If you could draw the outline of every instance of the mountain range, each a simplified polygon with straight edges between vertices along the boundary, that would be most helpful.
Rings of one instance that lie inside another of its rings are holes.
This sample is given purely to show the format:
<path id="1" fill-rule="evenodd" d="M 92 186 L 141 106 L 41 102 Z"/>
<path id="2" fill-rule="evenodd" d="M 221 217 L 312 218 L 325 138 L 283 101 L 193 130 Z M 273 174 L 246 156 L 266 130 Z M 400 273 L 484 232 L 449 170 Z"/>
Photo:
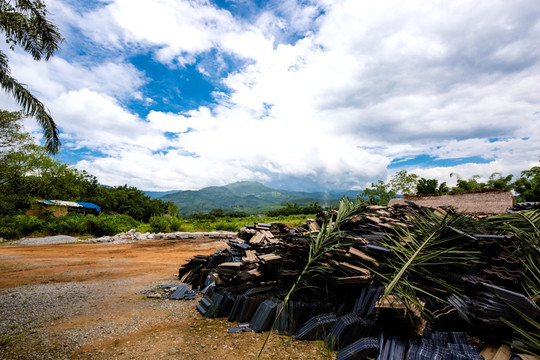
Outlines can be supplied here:
<path id="1" fill-rule="evenodd" d="M 317 203 L 322 206 L 329 206 L 337 203 L 344 195 L 354 199 L 362 191 L 338 191 L 316 192 L 302 192 L 274 189 L 257 182 L 247 181 L 242 181 L 222 186 L 213 186 L 194 191 L 190 190 L 182 191 L 154 192 L 145 192 L 148 196 L 165 201 L 170 201 L 177 205 L 181 216 L 188 216 L 197 212 L 206 213 L 213 209 L 219 208 L 229 212 L 245 212 L 249 214 L 258 214 L 283 207 L 287 202 L 301 206 Z"/>

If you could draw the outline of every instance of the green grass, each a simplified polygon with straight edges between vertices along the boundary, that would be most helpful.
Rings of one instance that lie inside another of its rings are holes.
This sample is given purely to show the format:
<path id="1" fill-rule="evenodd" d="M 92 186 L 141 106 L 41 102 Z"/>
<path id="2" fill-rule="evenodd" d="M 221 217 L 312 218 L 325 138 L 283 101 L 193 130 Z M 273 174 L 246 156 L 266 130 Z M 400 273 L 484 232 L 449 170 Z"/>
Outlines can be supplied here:
<path id="1" fill-rule="evenodd" d="M 298 215 L 271 217 L 265 216 L 254 215 L 242 217 L 219 217 L 215 219 L 171 218 L 166 217 L 152 218 L 149 224 L 142 224 L 136 228 L 138 232 L 173 232 L 177 231 L 186 232 L 200 232 L 223 231 L 237 232 L 243 227 L 257 223 L 272 223 L 277 222 L 286 224 L 290 226 L 297 226 L 303 223 L 308 218 L 314 218 L 316 215 Z"/>

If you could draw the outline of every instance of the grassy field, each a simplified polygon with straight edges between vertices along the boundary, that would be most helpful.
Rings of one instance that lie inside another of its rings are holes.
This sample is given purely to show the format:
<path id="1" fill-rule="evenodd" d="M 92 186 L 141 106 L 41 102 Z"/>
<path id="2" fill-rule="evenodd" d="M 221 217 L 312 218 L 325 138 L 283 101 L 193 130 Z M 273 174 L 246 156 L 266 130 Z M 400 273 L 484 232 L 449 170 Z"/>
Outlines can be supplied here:
<path id="1" fill-rule="evenodd" d="M 179 231 L 190 232 L 227 231 L 236 232 L 246 225 L 252 225 L 255 223 L 271 223 L 276 222 L 283 223 L 290 226 L 296 226 L 302 224 L 306 219 L 315 217 L 315 215 L 296 215 L 272 217 L 256 215 L 241 217 L 220 217 L 213 219 L 176 218 L 152 218 L 148 224 L 142 224 L 136 228 L 140 232 L 172 232 Z"/>

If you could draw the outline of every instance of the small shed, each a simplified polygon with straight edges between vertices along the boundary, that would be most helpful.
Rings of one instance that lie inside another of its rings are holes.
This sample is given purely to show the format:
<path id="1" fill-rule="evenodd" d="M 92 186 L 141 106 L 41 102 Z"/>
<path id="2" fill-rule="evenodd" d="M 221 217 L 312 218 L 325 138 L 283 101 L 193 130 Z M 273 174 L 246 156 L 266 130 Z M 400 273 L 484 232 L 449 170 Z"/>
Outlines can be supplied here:
<path id="1" fill-rule="evenodd" d="M 34 204 L 26 211 L 26 215 L 31 216 L 43 216 L 45 212 L 50 214 L 54 217 L 59 217 L 66 216 L 71 209 L 71 211 L 82 212 L 84 215 L 88 212 L 100 214 L 101 208 L 97 205 L 91 203 L 83 202 L 76 202 L 60 200 L 38 200 L 36 204 Z"/>

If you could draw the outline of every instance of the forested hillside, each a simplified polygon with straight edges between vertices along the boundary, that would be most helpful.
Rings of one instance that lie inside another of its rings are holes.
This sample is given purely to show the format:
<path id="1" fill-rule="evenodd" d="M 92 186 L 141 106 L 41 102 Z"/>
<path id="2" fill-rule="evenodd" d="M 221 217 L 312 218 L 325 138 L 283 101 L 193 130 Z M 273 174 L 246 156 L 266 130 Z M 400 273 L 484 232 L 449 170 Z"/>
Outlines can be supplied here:
<path id="1" fill-rule="evenodd" d="M 287 202 L 296 204 L 299 206 L 306 206 L 313 203 L 319 203 L 324 206 L 329 206 L 333 203 L 336 204 L 345 193 L 331 192 L 324 193 L 322 192 L 314 193 L 289 191 L 285 190 L 274 189 L 257 182 L 243 181 L 219 187 L 215 186 L 205 188 L 195 191 L 181 191 L 160 197 L 161 200 L 173 202 L 179 209 L 181 216 L 188 216 L 197 213 L 206 213 L 213 209 L 219 208 L 231 212 L 244 212 L 250 214 L 265 213 L 269 211 L 278 209 L 286 205 Z M 360 191 L 354 193 L 354 196 L 361 193 Z"/>

